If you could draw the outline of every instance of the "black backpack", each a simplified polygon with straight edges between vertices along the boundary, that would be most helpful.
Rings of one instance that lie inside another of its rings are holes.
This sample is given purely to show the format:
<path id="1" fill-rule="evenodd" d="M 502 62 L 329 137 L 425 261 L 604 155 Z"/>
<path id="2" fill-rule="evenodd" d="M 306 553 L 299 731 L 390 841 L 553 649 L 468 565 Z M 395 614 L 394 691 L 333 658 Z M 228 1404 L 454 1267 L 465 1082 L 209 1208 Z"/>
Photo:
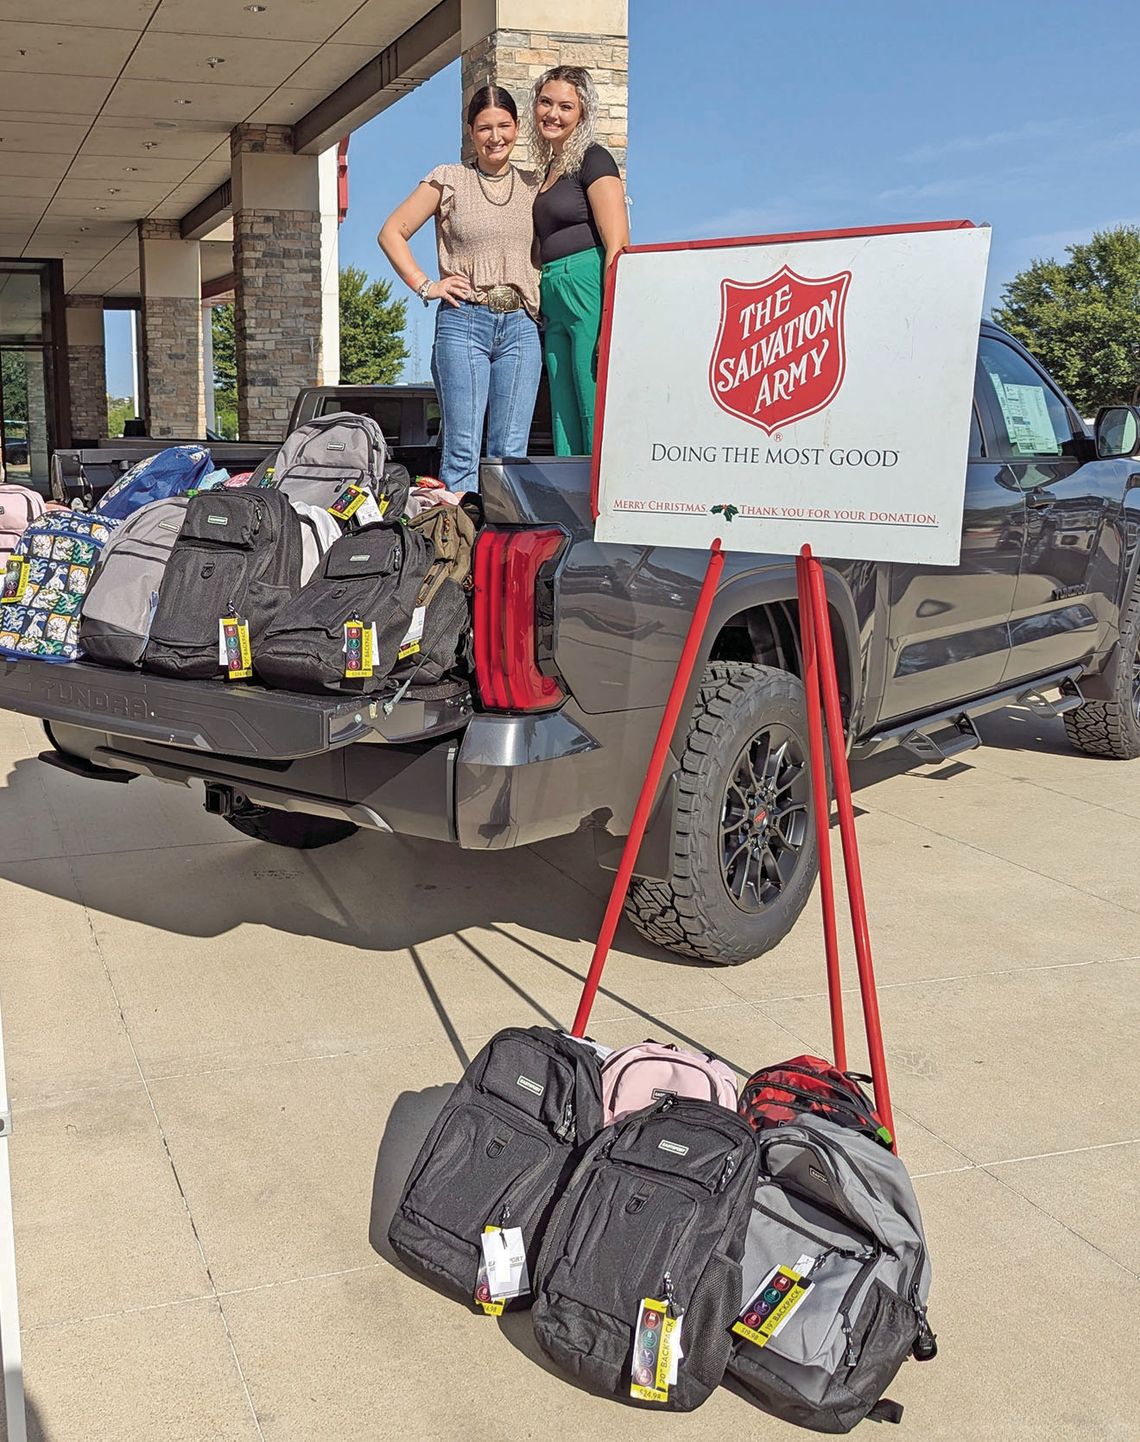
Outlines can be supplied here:
<path id="1" fill-rule="evenodd" d="M 547 1229 L 535 1279 L 534 1328 L 540 1347 L 560 1367 L 595 1391 L 672 1410 L 689 1411 L 700 1405 L 720 1385 L 729 1359 L 732 1326 L 740 1309 L 742 1253 L 756 1175 L 756 1141 L 750 1128 L 738 1115 L 712 1102 L 667 1096 L 653 1106 L 628 1115 L 595 1138 L 580 1161 Z M 646 1396 L 655 1389 L 655 1335 L 665 1327 L 665 1317 L 642 1309 L 646 1299 L 666 1303 L 669 1317 L 682 1313 L 681 1362 L 666 1397 Z"/>
<path id="2" fill-rule="evenodd" d="M 250 648 L 254 647 L 273 616 L 300 588 L 303 549 L 301 523 L 286 496 L 267 490 L 232 489 L 201 493 L 189 498 L 182 527 L 163 572 L 143 661 L 145 669 L 164 675 L 189 678 L 221 677 L 225 669 L 219 660 L 219 621 L 231 615 L 247 622 Z"/>
<path id="3" fill-rule="evenodd" d="M 423 537 L 400 523 L 379 522 L 339 538 L 326 553 L 315 575 L 278 614 L 252 653 L 256 673 L 269 684 L 307 693 L 334 690 L 373 692 L 385 686 L 409 629 L 418 591 L 430 559 L 430 547 Z M 353 666 L 346 629 L 353 621 L 376 633 L 370 656 L 360 651 L 363 666 Z M 364 675 L 350 675 L 353 670 L 370 672 Z"/>
<path id="4" fill-rule="evenodd" d="M 407 1265 L 449 1293 L 474 1303 L 485 1227 L 520 1228 L 532 1280 L 547 1220 L 583 1143 L 599 1132 L 603 1122 L 599 1062 L 591 1047 L 550 1029 L 508 1027 L 492 1038 L 466 1069 L 429 1133 L 413 1165 L 389 1229 L 390 1244 Z M 529 1306 L 527 1294 L 504 1304 L 507 1308 Z"/>

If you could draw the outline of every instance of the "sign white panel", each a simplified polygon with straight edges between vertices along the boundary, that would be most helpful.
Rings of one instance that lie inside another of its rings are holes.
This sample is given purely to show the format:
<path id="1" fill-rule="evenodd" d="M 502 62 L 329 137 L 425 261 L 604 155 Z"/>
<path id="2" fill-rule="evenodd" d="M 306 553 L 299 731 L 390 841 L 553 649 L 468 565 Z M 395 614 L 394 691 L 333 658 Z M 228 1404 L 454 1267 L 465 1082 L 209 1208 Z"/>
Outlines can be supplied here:
<path id="1" fill-rule="evenodd" d="M 634 248 L 616 262 L 603 404 L 598 411 L 598 541 L 707 548 L 718 534 L 727 549 L 793 554 L 807 542 L 819 556 L 953 565 L 958 563 L 976 355 L 990 231 L 972 226 L 677 248 Z"/>

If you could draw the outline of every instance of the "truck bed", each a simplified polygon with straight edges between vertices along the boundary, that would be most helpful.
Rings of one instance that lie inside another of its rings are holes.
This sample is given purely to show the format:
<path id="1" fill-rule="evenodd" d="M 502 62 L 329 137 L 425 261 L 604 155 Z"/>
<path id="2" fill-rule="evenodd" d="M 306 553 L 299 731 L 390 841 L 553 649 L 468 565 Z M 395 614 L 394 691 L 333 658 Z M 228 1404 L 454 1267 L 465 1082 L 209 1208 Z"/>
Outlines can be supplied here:
<path id="1" fill-rule="evenodd" d="M 458 680 L 410 690 L 385 715 L 385 697 L 298 694 L 238 683 L 171 679 L 79 662 L 60 664 L 31 658 L 0 661 L 0 707 L 45 720 L 98 730 L 109 734 L 230 757 L 280 762 L 314 755 L 361 741 L 397 744 L 461 730 L 473 712 L 470 689 Z"/>

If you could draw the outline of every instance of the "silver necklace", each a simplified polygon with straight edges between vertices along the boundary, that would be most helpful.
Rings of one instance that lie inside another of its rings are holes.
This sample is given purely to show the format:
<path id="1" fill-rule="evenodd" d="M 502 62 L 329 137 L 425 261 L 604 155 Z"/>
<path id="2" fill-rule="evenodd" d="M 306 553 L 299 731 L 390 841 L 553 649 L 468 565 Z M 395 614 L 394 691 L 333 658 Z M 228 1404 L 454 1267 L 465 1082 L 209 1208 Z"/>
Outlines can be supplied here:
<path id="1" fill-rule="evenodd" d="M 498 208 L 502 208 L 510 204 L 513 192 L 515 173 L 513 165 L 507 166 L 510 176 L 510 184 L 505 200 L 497 200 L 486 189 L 484 181 L 489 179 L 494 183 L 500 183 L 506 176 L 486 177 L 476 162 L 475 169 L 479 186 L 484 196 L 490 203 Z"/>

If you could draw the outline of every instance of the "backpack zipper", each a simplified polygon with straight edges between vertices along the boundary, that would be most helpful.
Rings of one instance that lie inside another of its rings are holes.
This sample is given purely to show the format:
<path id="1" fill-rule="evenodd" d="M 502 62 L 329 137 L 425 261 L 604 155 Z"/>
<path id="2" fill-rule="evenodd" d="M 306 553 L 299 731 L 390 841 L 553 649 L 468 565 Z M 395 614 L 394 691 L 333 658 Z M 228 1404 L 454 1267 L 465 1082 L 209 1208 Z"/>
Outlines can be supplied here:
<path id="1" fill-rule="evenodd" d="M 711 1077 L 700 1067 L 691 1062 L 678 1059 L 674 1059 L 672 1065 L 684 1066 L 700 1072 L 708 1081 L 710 1095 L 708 1099 L 712 1102 L 716 1102 L 716 1091 Z M 621 1079 L 627 1070 L 638 1065 L 649 1058 L 637 1058 L 625 1063 L 618 1072 L 614 1082 L 612 1096 L 616 1098 Z"/>

